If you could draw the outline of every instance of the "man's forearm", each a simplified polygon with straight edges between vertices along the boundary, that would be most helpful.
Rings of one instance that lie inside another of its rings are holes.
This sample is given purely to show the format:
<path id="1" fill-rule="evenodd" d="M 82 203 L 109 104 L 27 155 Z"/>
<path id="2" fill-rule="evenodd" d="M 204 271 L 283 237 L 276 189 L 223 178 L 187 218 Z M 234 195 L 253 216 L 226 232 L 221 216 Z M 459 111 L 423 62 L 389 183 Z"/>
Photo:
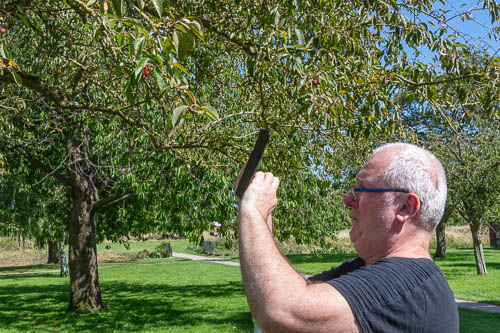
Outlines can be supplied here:
<path id="1" fill-rule="evenodd" d="M 305 280 L 293 269 L 282 255 L 275 243 L 274 238 L 271 232 L 272 228 L 268 223 L 273 220 L 271 215 L 265 220 L 257 214 L 242 214 L 241 211 L 239 217 L 240 225 L 239 236 L 240 262 L 244 285 L 250 307 L 252 312 L 259 322 L 267 320 L 270 312 L 278 304 L 282 307 L 286 307 L 288 303 L 286 299 L 289 295 L 290 288 L 299 288 L 306 285 Z"/>

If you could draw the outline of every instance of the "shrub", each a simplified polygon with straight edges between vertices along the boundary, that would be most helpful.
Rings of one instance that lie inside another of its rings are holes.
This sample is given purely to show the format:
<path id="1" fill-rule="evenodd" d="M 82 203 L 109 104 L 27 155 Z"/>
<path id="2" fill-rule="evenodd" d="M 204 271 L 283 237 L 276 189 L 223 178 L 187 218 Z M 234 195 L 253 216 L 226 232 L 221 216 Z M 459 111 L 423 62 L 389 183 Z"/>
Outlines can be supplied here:
<path id="1" fill-rule="evenodd" d="M 170 243 L 168 242 L 161 242 L 150 255 L 150 257 L 155 258 L 167 258 L 172 256 L 172 248 Z"/>

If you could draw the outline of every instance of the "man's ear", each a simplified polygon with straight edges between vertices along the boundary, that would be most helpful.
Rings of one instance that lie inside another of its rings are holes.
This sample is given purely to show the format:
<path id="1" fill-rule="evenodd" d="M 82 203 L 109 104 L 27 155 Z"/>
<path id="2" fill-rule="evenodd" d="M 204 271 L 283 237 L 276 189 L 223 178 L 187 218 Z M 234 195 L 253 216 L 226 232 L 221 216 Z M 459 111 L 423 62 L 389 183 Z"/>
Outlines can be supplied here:
<path id="1" fill-rule="evenodd" d="M 407 221 L 412 218 L 419 212 L 420 208 L 420 202 L 419 198 L 416 194 L 412 193 L 408 193 L 406 196 L 406 200 L 404 201 L 396 214 L 396 217 L 397 221 L 402 223 Z"/>

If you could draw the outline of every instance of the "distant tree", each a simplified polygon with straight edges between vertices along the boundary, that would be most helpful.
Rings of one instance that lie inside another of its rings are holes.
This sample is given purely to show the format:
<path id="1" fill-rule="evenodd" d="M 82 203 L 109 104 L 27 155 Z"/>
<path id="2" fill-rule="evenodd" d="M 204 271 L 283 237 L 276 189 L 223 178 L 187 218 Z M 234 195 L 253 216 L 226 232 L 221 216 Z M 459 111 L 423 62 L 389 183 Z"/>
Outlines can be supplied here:
<path id="1" fill-rule="evenodd" d="M 500 129 L 497 122 L 490 128 L 486 128 L 473 135 L 447 138 L 441 147 L 437 148 L 437 153 L 446 162 L 450 184 L 450 200 L 462 218 L 470 225 L 478 275 L 487 274 L 487 270 L 481 240 L 481 234 L 488 222 L 492 221 L 489 212 L 498 210 L 498 197 L 500 197 L 500 152 Z"/>
<path id="2" fill-rule="evenodd" d="M 433 258 L 446 258 L 446 224 L 452 212 L 452 208 L 450 206 L 448 201 L 443 216 L 440 222 L 436 228 L 436 250 Z"/>

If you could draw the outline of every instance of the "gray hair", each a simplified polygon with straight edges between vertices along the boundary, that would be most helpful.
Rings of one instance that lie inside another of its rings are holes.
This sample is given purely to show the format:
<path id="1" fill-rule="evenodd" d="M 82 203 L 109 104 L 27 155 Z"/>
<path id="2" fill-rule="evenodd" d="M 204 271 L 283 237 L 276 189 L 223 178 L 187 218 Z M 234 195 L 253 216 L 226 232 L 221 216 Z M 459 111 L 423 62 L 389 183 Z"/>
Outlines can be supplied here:
<path id="1" fill-rule="evenodd" d="M 411 144 L 401 143 L 389 143 L 378 148 L 372 153 L 372 157 L 378 152 L 388 149 L 394 150 L 394 154 L 391 154 L 391 160 L 390 164 L 383 173 L 382 178 L 389 186 L 396 188 L 402 188 L 416 194 L 420 200 L 420 210 L 417 215 L 418 219 L 417 225 L 428 231 L 433 231 L 439 223 L 444 212 L 447 194 L 447 187 L 445 171 L 439 160 L 429 151 Z"/>

